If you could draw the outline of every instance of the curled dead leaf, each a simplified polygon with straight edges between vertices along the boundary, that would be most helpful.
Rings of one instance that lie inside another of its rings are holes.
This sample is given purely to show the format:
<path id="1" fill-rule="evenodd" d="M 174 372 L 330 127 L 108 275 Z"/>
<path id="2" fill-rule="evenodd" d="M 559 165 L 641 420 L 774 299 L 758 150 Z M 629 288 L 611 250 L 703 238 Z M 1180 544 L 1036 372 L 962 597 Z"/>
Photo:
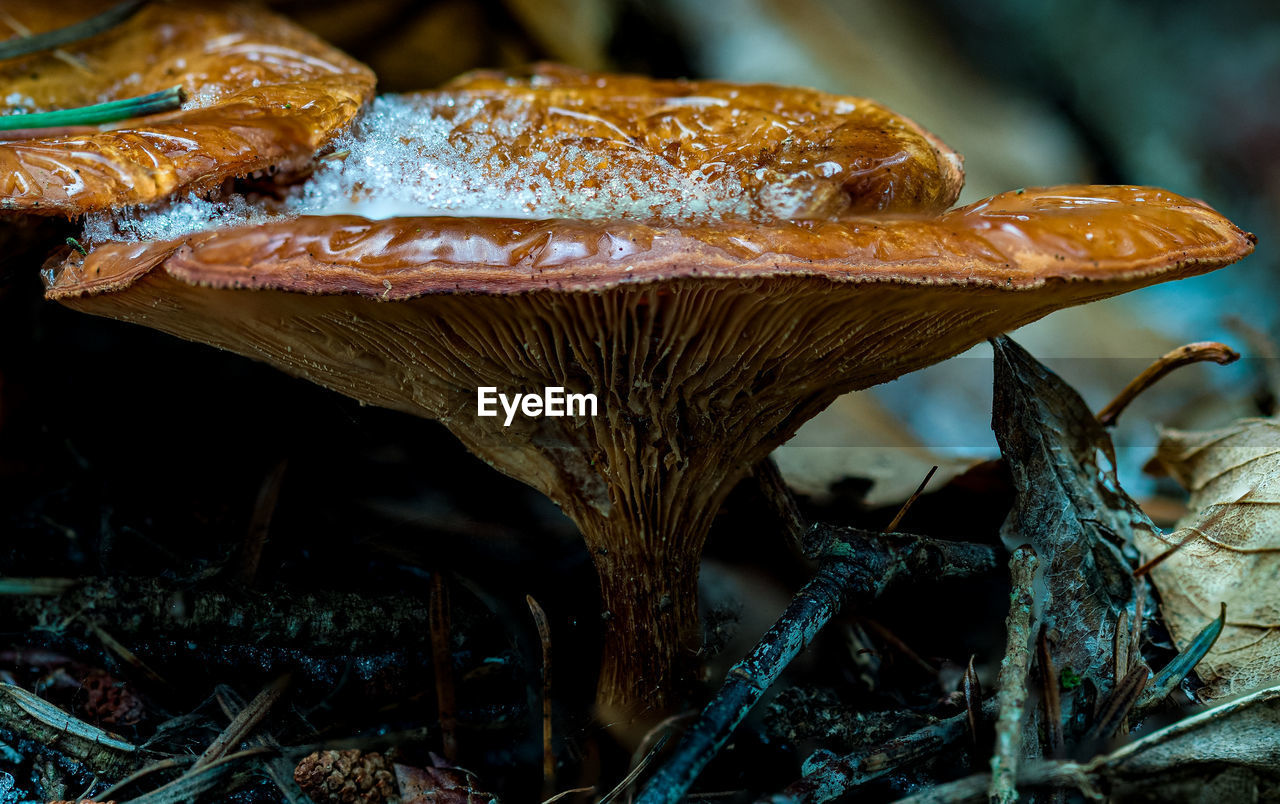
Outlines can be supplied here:
<path id="1" fill-rule="evenodd" d="M 1033 626 L 1039 632 L 1037 660 L 1045 693 L 1045 706 L 1032 715 L 1043 720 L 1043 727 L 1029 720 L 1027 741 L 1030 746 L 1043 731 L 1046 753 L 1075 745 L 1085 736 L 1097 712 L 1097 702 L 1105 701 L 1139 661 L 1145 581 L 1133 578 L 1133 539 L 1156 528 L 1117 482 L 1115 451 L 1109 436 L 1076 391 L 1006 336 L 992 340 L 995 357 L 995 383 L 992 425 L 1018 496 L 1001 533 L 1009 548 L 1030 544 L 1039 558 Z"/>
<path id="2" fill-rule="evenodd" d="M 1211 701 L 1264 686 L 1280 679 L 1280 419 L 1243 419 L 1226 428 L 1202 432 L 1163 430 L 1157 454 L 1158 462 L 1190 492 L 1190 513 L 1173 533 L 1140 533 L 1137 544 L 1147 559 L 1165 556 L 1150 572 L 1162 598 L 1161 611 L 1180 648 L 1186 645 L 1225 602 L 1229 616 L 1220 638 L 1196 670 L 1207 686 L 1199 693 L 1202 700 Z"/>

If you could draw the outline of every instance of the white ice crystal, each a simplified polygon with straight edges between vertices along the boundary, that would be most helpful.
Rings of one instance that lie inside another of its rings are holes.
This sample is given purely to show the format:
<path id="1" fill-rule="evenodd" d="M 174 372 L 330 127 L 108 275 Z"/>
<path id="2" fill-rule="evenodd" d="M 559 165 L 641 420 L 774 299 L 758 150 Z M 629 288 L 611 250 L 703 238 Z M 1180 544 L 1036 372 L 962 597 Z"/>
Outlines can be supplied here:
<path id="1" fill-rule="evenodd" d="M 110 241 L 140 241 L 173 239 L 208 229 L 263 223 L 278 217 L 263 206 L 252 204 L 242 196 L 231 196 L 224 200 L 212 201 L 196 198 L 188 198 L 147 208 L 133 208 L 112 212 L 92 213 L 85 216 L 83 239 L 92 244 Z"/>
<path id="2" fill-rule="evenodd" d="M 381 96 L 332 147 L 331 156 L 319 160 L 313 175 L 271 210 L 236 197 L 224 201 L 180 200 L 152 209 L 88 217 L 85 235 L 89 241 L 169 239 L 208 229 L 304 215 L 351 214 L 373 219 L 407 216 L 448 216 L 607 219 L 702 219 L 749 214 L 752 204 L 737 175 L 727 170 L 689 171 L 640 146 L 606 120 L 573 109 L 536 106 L 516 97 L 473 96 Z M 572 135 L 541 136 L 548 115 L 576 118 Z"/>
<path id="3" fill-rule="evenodd" d="M 34 110 L 36 107 L 35 101 L 30 97 L 18 92 L 12 92 L 4 97 L 4 104 L 8 109 L 8 113 L 22 113 Z"/>
<path id="4" fill-rule="evenodd" d="M 736 175 L 708 177 L 676 167 L 661 155 L 637 146 L 610 122 L 573 109 L 533 106 L 517 98 L 498 99 L 482 95 L 453 104 L 438 97 L 386 96 L 379 99 L 337 148 L 351 152 L 343 159 L 329 161 L 304 188 L 292 208 L 303 214 L 349 213 L 374 218 L 413 215 L 439 215 L 538 218 L 702 218 L 745 211 L 747 200 Z M 574 117 L 587 136 L 539 137 L 544 115 Z M 513 160 L 511 146 L 519 144 L 527 157 Z"/>

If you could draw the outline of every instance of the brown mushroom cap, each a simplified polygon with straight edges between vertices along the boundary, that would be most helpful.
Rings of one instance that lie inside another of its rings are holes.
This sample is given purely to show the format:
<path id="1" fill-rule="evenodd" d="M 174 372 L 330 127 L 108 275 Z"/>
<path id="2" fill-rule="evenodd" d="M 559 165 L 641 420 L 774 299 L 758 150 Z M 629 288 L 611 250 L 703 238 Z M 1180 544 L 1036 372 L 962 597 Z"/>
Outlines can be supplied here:
<path id="1" fill-rule="evenodd" d="M 799 88 L 717 81 L 659 80 L 641 76 L 593 74 L 554 64 L 540 64 L 524 79 L 497 72 L 477 71 L 458 78 L 441 91 L 410 96 L 424 104 L 423 113 L 452 118 L 468 100 L 479 100 L 485 108 L 468 110 L 467 117 L 479 121 L 510 120 L 516 132 L 501 143 L 504 153 L 525 154 L 523 169 L 536 173 L 541 167 L 527 155 L 560 143 L 591 144 L 605 159 L 586 166 L 593 175 L 628 169 L 627 162 L 635 153 L 658 156 L 679 171 L 709 179 L 729 176 L 755 203 L 745 217 L 784 218 L 818 218 L 879 211 L 942 211 L 953 204 L 964 184 L 960 157 L 925 129 L 874 101 Z M 590 189 L 589 179 L 580 189 L 564 184 L 564 175 L 555 176 L 567 192 Z M 454 130 L 456 138 L 474 134 L 465 125 Z"/>
<path id="2" fill-rule="evenodd" d="M 257 222 L 280 216 L 354 214 L 371 217 L 480 216 L 531 219 L 596 219 L 681 222 L 727 220 L 832 219 L 855 212 L 939 211 L 954 202 L 964 180 L 959 157 L 918 126 L 871 101 L 799 89 L 705 81 L 659 81 L 633 76 L 598 76 L 545 65 L 531 79 L 517 80 L 476 73 L 440 91 L 379 97 L 334 146 L 335 153 L 317 163 L 307 182 L 276 203 L 242 208 L 238 223 Z M 200 220 L 188 203 L 171 216 L 148 214 L 91 223 L 86 234 L 91 238 L 167 239 L 176 235 L 169 223 Z"/>
<path id="3" fill-rule="evenodd" d="M 609 624 L 600 695 L 606 704 L 664 706 L 677 674 L 701 641 L 695 605 L 698 559 L 713 516 L 735 481 L 838 395 L 931 364 L 1055 309 L 1218 268 L 1251 252 L 1253 239 L 1206 206 L 1152 188 L 1075 186 L 1011 192 L 937 217 L 878 216 L 837 221 L 661 225 L 614 221 L 310 218 L 202 233 L 167 242 L 109 243 L 50 267 L 48 295 L 71 307 L 142 324 L 248 355 L 365 401 L 441 420 L 480 457 L 551 496 L 579 524 L 598 567 Z M 599 397 L 598 418 L 479 418 L 475 391 L 483 385 L 513 394 L 555 386 Z"/>
<path id="4" fill-rule="evenodd" d="M 248 227 L 206 231 L 170 241 L 102 244 L 82 266 L 72 256 L 48 286 L 51 299 L 122 289 L 161 262 L 166 272 L 189 283 L 230 288 L 257 288 L 316 294 L 350 293 L 394 301 L 438 293 L 510 294 L 539 290 L 598 291 L 618 285 L 693 277 L 748 279 L 788 275 L 820 278 L 827 283 L 988 286 L 1003 290 L 1049 289 L 1046 295 L 1069 300 L 1098 288 L 1072 288 L 1061 283 L 1085 280 L 1109 284 L 1128 280 L 1149 283 L 1211 270 L 1248 254 L 1251 238 L 1207 206 L 1157 188 L 1079 185 L 1011 191 L 938 216 L 909 215 L 763 223 L 740 221 L 670 225 L 624 221 L 543 220 L 533 221 L 490 218 L 396 218 L 374 221 L 352 216 L 303 217 Z"/>
<path id="5" fill-rule="evenodd" d="M 27 99 L 33 112 L 69 108 L 138 96 L 181 84 L 188 97 L 184 110 L 118 124 L 118 128 L 0 142 L 0 209 L 72 216 L 89 211 L 157 201 L 180 191 L 202 192 L 218 187 L 224 179 L 276 167 L 299 168 L 348 123 L 372 94 L 375 77 L 367 68 L 280 17 L 252 7 L 208 2 L 152 3 L 115 28 L 60 49 L 89 67 L 88 72 L 48 51 L 0 63 L 0 82 L 7 95 Z M 34 33 L 67 25 L 101 10 L 104 4 L 52 0 L 19 4 L 9 12 Z"/>

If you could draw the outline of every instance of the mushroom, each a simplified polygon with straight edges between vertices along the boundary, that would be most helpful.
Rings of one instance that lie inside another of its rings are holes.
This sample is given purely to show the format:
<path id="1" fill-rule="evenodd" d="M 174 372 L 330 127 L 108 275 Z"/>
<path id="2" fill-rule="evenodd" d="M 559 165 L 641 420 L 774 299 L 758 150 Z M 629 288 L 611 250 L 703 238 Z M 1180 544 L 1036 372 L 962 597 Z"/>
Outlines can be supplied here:
<path id="1" fill-rule="evenodd" d="M 745 188 L 747 212 L 674 220 L 658 198 L 653 218 L 564 218 L 535 207 L 530 220 L 429 215 L 373 220 L 349 215 L 289 217 L 141 242 L 100 242 L 84 257 L 71 252 L 49 263 L 47 296 L 76 309 L 138 323 L 253 357 L 363 401 L 440 420 L 482 459 L 553 498 L 579 526 L 599 572 L 605 644 L 597 701 L 612 715 L 671 707 L 701 644 L 696 595 L 700 552 L 713 519 L 733 484 L 835 397 L 934 363 L 1055 309 L 1218 268 L 1251 252 L 1253 238 L 1202 204 L 1153 188 L 1072 186 L 1011 192 L 939 215 L 920 213 L 948 203 L 957 166 L 926 138 L 908 178 L 880 170 L 878 183 L 840 177 L 838 200 L 814 166 L 831 160 L 808 133 L 838 131 L 856 121 L 828 119 L 858 105 L 815 93 L 681 83 L 611 95 L 605 79 L 595 105 L 567 105 L 581 96 L 569 91 L 552 103 L 577 114 L 563 117 L 611 135 L 573 140 L 595 166 L 621 142 L 639 147 L 656 108 L 677 111 L 687 132 L 668 133 L 679 149 L 706 131 L 723 146 L 706 164 L 753 165 L 789 146 L 755 149 L 757 126 L 734 131 L 734 121 L 767 105 L 802 144 L 802 157 L 775 161 L 781 177 Z M 484 387 L 502 393 L 595 395 L 599 407 L 572 415 L 548 415 L 544 399 L 513 415 L 480 415 L 477 392 Z M 536 135 L 546 116 L 525 114 L 508 134 L 524 144 L 496 141 L 487 152 L 524 165 L 532 149 L 563 142 L 563 129 Z M 533 85 L 504 83 L 453 99 L 474 111 L 536 89 Z M 790 182 L 798 210 L 833 209 L 804 220 L 770 218 L 770 191 Z M 823 116 L 800 103 L 789 116 L 779 98 L 829 102 Z M 899 205 L 898 187 L 934 187 Z M 458 111 L 453 130 L 477 131 L 472 120 Z M 549 199 L 551 209 L 578 202 L 574 192 Z M 885 131 L 919 131 L 895 118 Z M 848 160 L 838 137 L 819 137 Z"/>
<path id="2" fill-rule="evenodd" d="M 214 3 L 153 3 L 109 30 L 60 48 L 0 62 L 0 85 L 4 86 L 11 113 L 75 107 L 133 97 L 181 85 L 187 98 L 182 110 L 123 123 L 105 130 L 86 126 L 51 133 L 29 132 L 20 140 L 0 131 L 0 166 L 0 209 L 69 216 L 126 205 L 151 203 L 180 192 L 203 193 L 218 189 L 225 179 L 273 169 L 295 170 L 310 164 L 315 152 L 343 130 L 372 95 L 375 78 L 370 70 L 282 18 L 252 7 Z M 36 34 L 81 20 L 95 4 L 54 2 L 24 4 L 12 13 L 25 28 Z"/>

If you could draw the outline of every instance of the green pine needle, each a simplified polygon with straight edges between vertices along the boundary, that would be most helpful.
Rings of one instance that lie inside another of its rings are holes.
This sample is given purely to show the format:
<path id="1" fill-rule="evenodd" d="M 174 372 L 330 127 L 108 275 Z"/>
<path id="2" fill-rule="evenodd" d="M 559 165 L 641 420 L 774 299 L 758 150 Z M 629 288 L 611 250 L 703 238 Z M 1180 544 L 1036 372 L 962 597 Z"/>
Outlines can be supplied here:
<path id="1" fill-rule="evenodd" d="M 186 97 L 181 87 L 176 86 L 165 90 L 137 97 L 76 108 L 28 114 L 13 114 L 0 116 L 0 131 L 22 130 L 76 126 L 90 126 L 170 111 L 178 109 Z"/>

